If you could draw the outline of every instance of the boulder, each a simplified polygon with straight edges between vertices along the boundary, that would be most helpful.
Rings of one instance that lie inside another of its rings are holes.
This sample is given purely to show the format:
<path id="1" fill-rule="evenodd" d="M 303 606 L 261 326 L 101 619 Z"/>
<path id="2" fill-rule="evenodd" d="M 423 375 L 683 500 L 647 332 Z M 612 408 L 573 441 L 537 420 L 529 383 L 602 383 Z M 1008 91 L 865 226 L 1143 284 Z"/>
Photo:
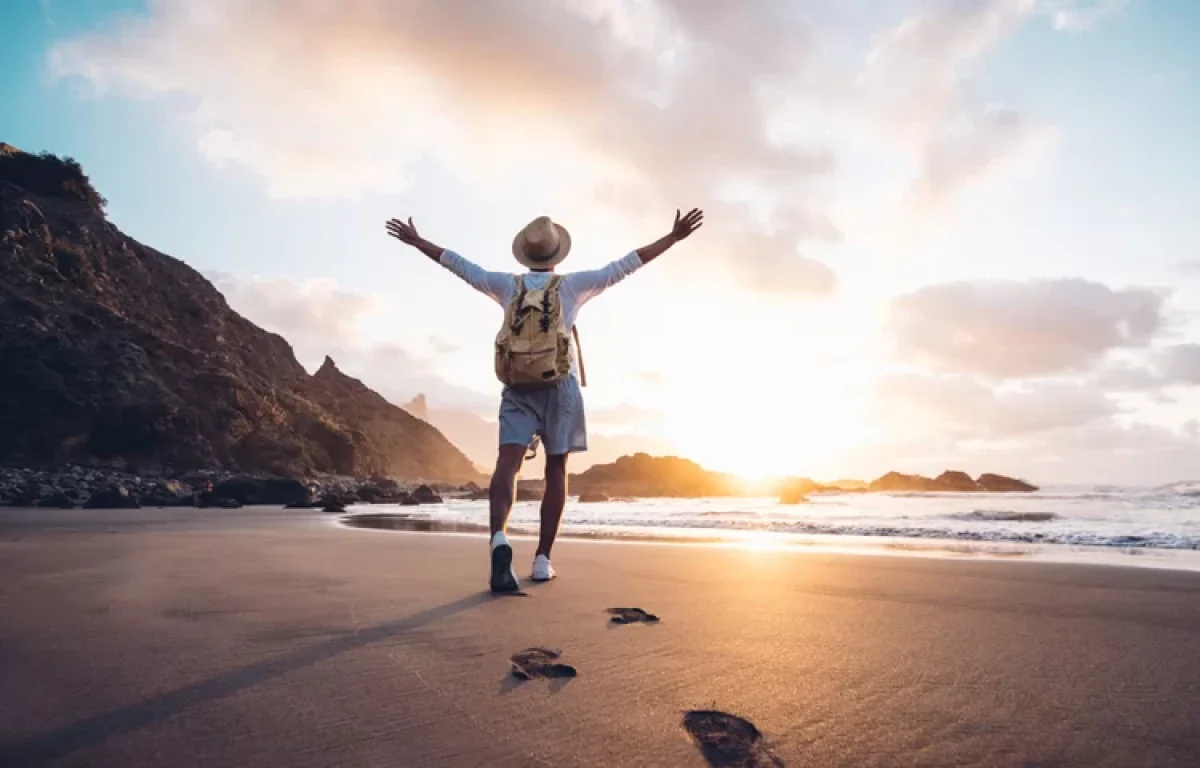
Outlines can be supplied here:
<path id="1" fill-rule="evenodd" d="M 37 502 L 37 507 L 48 508 L 71 509 L 77 506 L 73 497 L 60 489 L 54 493 L 40 498 Z"/>
<path id="2" fill-rule="evenodd" d="M 243 505 L 235 499 L 227 498 L 218 498 L 215 506 L 219 508 L 232 509 L 241 508 Z"/>
<path id="3" fill-rule="evenodd" d="M 308 486 L 298 480 L 287 478 L 258 478 L 246 476 L 240 476 L 225 480 L 215 485 L 212 492 L 215 497 L 235 499 L 242 505 L 285 505 L 297 503 L 306 503 L 312 500 Z"/>
<path id="4" fill-rule="evenodd" d="M 122 485 L 114 485 L 106 489 L 98 491 L 92 494 L 84 507 L 90 509 L 136 509 L 141 507 L 139 500 L 130 494 L 128 490 Z"/>
<path id="5" fill-rule="evenodd" d="M 193 506 L 193 495 L 190 488 L 175 480 L 166 480 L 157 483 L 149 488 L 141 497 L 141 502 L 144 506 L 165 507 Z"/>
<path id="6" fill-rule="evenodd" d="M 543 494 L 541 489 L 529 487 L 518 487 L 515 496 L 515 501 L 520 502 L 539 502 L 542 498 Z M 490 489 L 484 488 L 469 495 L 465 498 L 475 501 L 490 500 Z"/>
<path id="7" fill-rule="evenodd" d="M 404 506 L 415 506 L 420 504 L 419 500 L 412 494 L 407 492 L 402 492 L 396 502 Z"/>
<path id="8" fill-rule="evenodd" d="M 40 506 L 40 501 L 44 498 L 49 498 L 59 490 L 43 483 L 30 481 L 21 486 L 10 491 L 9 502 L 12 506 L 26 507 L 31 506 Z"/>
<path id="9" fill-rule="evenodd" d="M 387 490 L 375 484 L 361 486 L 357 489 L 356 494 L 361 501 L 372 504 L 383 503 L 388 503 L 397 501 L 399 497 L 399 493 L 397 489 Z"/>
<path id="10" fill-rule="evenodd" d="M 932 481 L 931 488 L 936 491 L 957 492 L 975 492 L 980 490 L 979 485 L 968 475 L 964 472 L 947 470 Z"/>
<path id="11" fill-rule="evenodd" d="M 421 485 L 412 492 L 413 496 L 419 504 L 438 504 L 443 503 L 443 498 L 430 487 L 426 485 Z"/>
<path id="12" fill-rule="evenodd" d="M 401 490 L 399 484 L 395 479 L 387 476 L 377 474 L 370 477 L 370 484 L 382 490 L 397 493 Z"/>
<path id="13" fill-rule="evenodd" d="M 599 491 L 586 491 L 579 494 L 578 501 L 581 503 L 598 503 L 607 502 L 611 500 L 607 494 Z"/>
<path id="14" fill-rule="evenodd" d="M 346 506 L 344 500 L 339 496 L 330 494 L 325 496 L 321 502 L 323 511 L 333 513 L 346 512 Z"/>
<path id="15" fill-rule="evenodd" d="M 1011 492 L 1032 492 L 1037 491 L 1038 487 L 1021 480 L 997 474 L 985 473 L 978 478 L 977 484 L 981 490 L 994 493 Z"/>

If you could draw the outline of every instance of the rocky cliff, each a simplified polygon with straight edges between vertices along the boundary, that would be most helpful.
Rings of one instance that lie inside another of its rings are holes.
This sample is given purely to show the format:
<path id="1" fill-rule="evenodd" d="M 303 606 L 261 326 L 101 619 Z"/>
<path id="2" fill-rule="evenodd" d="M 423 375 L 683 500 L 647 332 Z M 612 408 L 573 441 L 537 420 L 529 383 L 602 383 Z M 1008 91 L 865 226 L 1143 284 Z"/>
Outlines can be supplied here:
<path id="1" fill-rule="evenodd" d="M 434 428 L 390 403 L 358 381 L 342 374 L 329 358 L 314 377 L 303 370 L 285 339 L 263 330 L 234 312 L 210 282 L 186 264 L 126 237 L 103 216 L 103 200 L 74 161 L 29 154 L 0 143 L 0 464 L 46 465 L 66 462 L 126 467 L 138 471 L 209 468 L 292 475 L 320 472 L 363 475 L 375 473 L 428 481 L 463 482 L 479 479 L 470 462 Z"/>

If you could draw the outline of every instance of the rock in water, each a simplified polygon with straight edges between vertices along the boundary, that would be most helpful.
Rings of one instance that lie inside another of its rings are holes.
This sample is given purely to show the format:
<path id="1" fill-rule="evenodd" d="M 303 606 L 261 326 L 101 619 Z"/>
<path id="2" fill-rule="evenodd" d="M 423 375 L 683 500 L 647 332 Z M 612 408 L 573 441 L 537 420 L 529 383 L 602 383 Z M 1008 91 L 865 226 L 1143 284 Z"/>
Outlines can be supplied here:
<path id="1" fill-rule="evenodd" d="M 427 485 L 420 485 L 412 494 L 419 504 L 438 504 L 443 503 L 442 497 L 435 492 L 432 488 Z"/>
<path id="2" fill-rule="evenodd" d="M 810 500 L 799 485 L 789 485 L 782 490 L 779 501 L 780 504 L 791 505 L 806 503 Z"/>
<path id="3" fill-rule="evenodd" d="M 952 492 L 975 492 L 981 490 L 978 484 L 964 472 L 947 470 L 932 481 L 929 487 L 933 490 Z"/>
<path id="4" fill-rule="evenodd" d="M 987 492 L 999 493 L 1004 492 L 1036 492 L 1039 488 L 1022 480 L 995 474 L 985 473 L 978 478 L 977 483 L 980 489 Z"/>
<path id="5" fill-rule="evenodd" d="M 891 471 L 870 483 L 868 487 L 870 491 L 897 492 L 923 492 L 932 490 L 933 481 L 926 477 L 919 475 L 907 475 L 899 472 Z"/>
<path id="6" fill-rule="evenodd" d="M 579 503 L 601 503 L 610 501 L 610 497 L 605 493 L 597 491 L 586 491 L 579 494 L 578 499 Z"/>
<path id="7" fill-rule="evenodd" d="M 470 461 L 433 427 L 397 407 L 326 360 L 316 375 L 308 375 L 283 337 L 262 330 L 232 310 L 217 289 L 195 269 L 125 236 L 103 216 L 103 201 L 77 163 L 48 155 L 32 155 L 7 146 L 0 153 L 0 345 L 4 357 L 0 382 L 0 464 L 39 465 L 65 461 L 88 464 L 123 460 L 145 466 L 192 468 L 223 466 L 249 473 L 297 477 L 323 472 L 347 475 L 379 473 L 396 477 L 462 483 L 480 478 Z"/>
<path id="8" fill-rule="evenodd" d="M 136 509 L 141 507 L 139 500 L 131 495 L 125 487 L 120 485 L 115 485 L 110 488 L 93 493 L 84 506 L 89 509 Z"/>

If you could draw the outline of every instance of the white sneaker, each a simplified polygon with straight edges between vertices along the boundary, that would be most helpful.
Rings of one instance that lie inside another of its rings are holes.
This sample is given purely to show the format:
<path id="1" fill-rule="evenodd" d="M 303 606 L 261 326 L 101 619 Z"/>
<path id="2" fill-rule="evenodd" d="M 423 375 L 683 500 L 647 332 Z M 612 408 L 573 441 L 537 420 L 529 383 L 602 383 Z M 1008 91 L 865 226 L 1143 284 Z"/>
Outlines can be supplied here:
<path id="1" fill-rule="evenodd" d="M 510 593 L 520 591 L 519 582 L 512 566 L 513 551 L 510 544 L 503 532 L 497 532 L 492 538 L 490 543 L 491 551 L 491 571 L 489 585 L 492 592 L 497 593 Z"/>
<path id="2" fill-rule="evenodd" d="M 533 562 L 531 578 L 534 581 L 549 581 L 555 577 L 555 572 L 548 557 L 540 554 L 535 557 Z"/>

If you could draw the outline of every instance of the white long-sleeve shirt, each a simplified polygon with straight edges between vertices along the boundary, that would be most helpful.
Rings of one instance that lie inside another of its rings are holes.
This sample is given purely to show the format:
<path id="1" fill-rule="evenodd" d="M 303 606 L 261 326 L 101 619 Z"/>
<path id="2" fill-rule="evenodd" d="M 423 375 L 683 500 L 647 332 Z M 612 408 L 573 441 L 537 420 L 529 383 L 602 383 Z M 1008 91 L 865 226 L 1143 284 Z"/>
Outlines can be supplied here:
<path id="1" fill-rule="evenodd" d="M 623 280 L 643 266 L 640 256 L 635 251 L 598 269 L 564 274 L 559 289 L 564 334 L 569 335 L 576 322 L 580 308 L 587 302 Z M 480 292 L 490 297 L 502 307 L 506 307 L 514 298 L 516 291 L 516 274 L 488 271 L 449 249 L 442 251 L 439 263 Z M 540 289 L 548 285 L 554 273 L 530 271 L 524 275 L 527 288 Z M 578 356 L 572 342 L 571 371 L 578 378 Z"/>

